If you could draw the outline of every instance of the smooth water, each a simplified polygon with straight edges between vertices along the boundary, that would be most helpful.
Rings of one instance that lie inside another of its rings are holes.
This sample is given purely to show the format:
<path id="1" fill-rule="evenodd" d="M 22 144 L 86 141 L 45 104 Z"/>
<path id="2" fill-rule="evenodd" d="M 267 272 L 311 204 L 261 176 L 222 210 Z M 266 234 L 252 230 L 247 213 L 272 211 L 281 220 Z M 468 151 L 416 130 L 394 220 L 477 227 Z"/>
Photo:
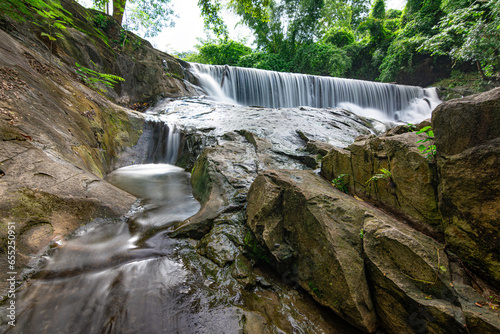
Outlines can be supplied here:
<path id="1" fill-rule="evenodd" d="M 339 107 L 355 112 L 359 115 L 385 121 L 419 122 L 429 117 L 433 109 L 441 102 L 434 88 L 423 89 L 419 87 L 365 81 L 359 80 L 278 72 L 255 69 L 213 65 L 191 64 L 191 70 L 198 78 L 202 87 L 207 91 L 208 95 L 217 101 L 228 103 L 234 103 L 249 106 L 259 106 L 271 108 L 286 107 L 309 106 L 318 108 Z"/>
<path id="2" fill-rule="evenodd" d="M 117 170 L 111 174 L 110 179 L 115 184 L 141 198 L 141 203 L 135 210 L 129 223 L 119 220 L 98 220 L 81 228 L 50 256 L 46 257 L 43 265 L 31 281 L 29 287 L 18 295 L 16 326 L 9 328 L 8 333 L 161 333 L 192 332 L 192 296 L 188 293 L 191 289 L 187 282 L 189 274 L 182 262 L 175 254 L 175 243 L 160 231 L 177 221 L 181 221 L 195 214 L 201 206 L 193 197 L 188 174 L 178 167 L 165 164 L 150 164 L 125 167 Z"/>

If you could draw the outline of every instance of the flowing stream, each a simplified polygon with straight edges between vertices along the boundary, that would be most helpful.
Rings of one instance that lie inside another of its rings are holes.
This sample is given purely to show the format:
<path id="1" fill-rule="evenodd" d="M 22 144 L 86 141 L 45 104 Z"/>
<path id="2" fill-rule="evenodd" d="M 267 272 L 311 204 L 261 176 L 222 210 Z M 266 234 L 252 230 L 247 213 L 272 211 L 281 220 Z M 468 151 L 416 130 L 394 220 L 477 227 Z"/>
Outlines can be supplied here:
<path id="1" fill-rule="evenodd" d="M 50 256 L 45 258 L 41 269 L 31 281 L 31 286 L 20 293 L 18 306 L 17 325 L 8 331 L 14 333 L 167 333 L 193 332 L 193 322 L 190 318 L 192 307 L 192 296 L 187 282 L 189 273 L 175 254 L 175 242 L 156 231 L 189 217 L 199 210 L 199 203 L 192 197 L 189 175 L 180 168 L 166 164 L 146 164 L 121 168 L 110 174 L 111 181 L 142 199 L 141 204 L 135 208 L 129 223 L 118 220 L 98 220 L 81 228 L 67 241 Z"/>

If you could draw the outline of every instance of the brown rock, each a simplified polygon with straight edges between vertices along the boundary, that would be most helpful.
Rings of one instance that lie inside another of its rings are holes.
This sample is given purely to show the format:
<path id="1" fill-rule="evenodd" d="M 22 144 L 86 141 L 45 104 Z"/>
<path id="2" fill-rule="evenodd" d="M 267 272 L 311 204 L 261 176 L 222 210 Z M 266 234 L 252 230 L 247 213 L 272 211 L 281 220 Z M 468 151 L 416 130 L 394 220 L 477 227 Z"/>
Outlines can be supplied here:
<path id="1" fill-rule="evenodd" d="M 364 220 L 366 208 L 353 198 L 339 192 L 312 172 L 304 171 L 265 171 L 258 176 L 249 191 L 247 212 L 249 225 L 256 236 L 269 250 L 273 256 L 271 260 L 280 271 L 295 281 L 320 303 L 329 307 L 346 320 L 367 332 L 374 332 L 376 328 L 376 319 L 364 271 L 360 233 Z"/>

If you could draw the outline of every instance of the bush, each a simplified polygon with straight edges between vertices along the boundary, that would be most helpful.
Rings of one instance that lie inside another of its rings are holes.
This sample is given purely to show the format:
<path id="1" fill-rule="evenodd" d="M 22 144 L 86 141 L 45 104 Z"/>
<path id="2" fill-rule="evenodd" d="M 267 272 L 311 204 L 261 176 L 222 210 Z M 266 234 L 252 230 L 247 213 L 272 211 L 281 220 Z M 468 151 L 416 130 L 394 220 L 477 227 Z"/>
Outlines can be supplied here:
<path id="1" fill-rule="evenodd" d="M 354 33 L 351 29 L 344 27 L 333 27 L 328 30 L 323 38 L 323 42 L 332 44 L 342 48 L 342 47 L 346 46 L 355 42 L 355 37 Z"/>
<path id="2" fill-rule="evenodd" d="M 269 53 L 261 52 L 254 52 L 254 53 L 241 57 L 238 62 L 237 66 L 251 68 L 255 68 L 283 72 L 290 72 L 291 65 L 288 59 L 289 55 L 285 56 L 278 54 Z"/>
<path id="3" fill-rule="evenodd" d="M 326 75 L 338 77 L 343 77 L 347 71 L 351 66 L 351 60 L 345 51 L 332 44 L 318 43 L 312 43 L 310 44 L 302 44 L 297 50 L 294 59 L 294 72 L 318 75 Z"/>
<path id="4" fill-rule="evenodd" d="M 225 64 L 233 66 L 237 65 L 240 58 L 251 53 L 252 49 L 248 47 L 241 43 L 230 40 L 225 41 L 221 41 L 217 44 L 213 43 L 207 43 L 203 45 L 199 48 L 199 57 L 196 57 L 198 62 L 215 65 L 225 65 Z"/>

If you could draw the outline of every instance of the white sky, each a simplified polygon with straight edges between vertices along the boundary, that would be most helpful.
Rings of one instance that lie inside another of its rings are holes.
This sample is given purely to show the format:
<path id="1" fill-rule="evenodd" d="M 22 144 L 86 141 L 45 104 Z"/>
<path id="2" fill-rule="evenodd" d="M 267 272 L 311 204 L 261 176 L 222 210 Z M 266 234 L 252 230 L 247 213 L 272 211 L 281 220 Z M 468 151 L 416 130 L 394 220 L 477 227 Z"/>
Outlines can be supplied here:
<path id="1" fill-rule="evenodd" d="M 157 37 L 148 39 L 155 47 L 163 51 L 170 52 L 195 51 L 195 45 L 198 44 L 197 38 L 206 38 L 206 34 L 203 27 L 203 21 L 199 7 L 197 6 L 198 0 L 172 0 L 174 11 L 178 18 L 174 18 L 175 26 L 172 28 L 166 28 Z M 230 39 L 239 40 L 246 38 L 251 42 L 253 40 L 251 31 L 246 27 L 242 25 L 237 25 L 239 19 L 237 16 L 228 11 L 224 11 L 222 15 L 228 27 Z M 386 8 L 402 9 L 407 0 L 386 0 Z M 77 0 L 83 4 L 91 5 L 91 0 Z"/>

